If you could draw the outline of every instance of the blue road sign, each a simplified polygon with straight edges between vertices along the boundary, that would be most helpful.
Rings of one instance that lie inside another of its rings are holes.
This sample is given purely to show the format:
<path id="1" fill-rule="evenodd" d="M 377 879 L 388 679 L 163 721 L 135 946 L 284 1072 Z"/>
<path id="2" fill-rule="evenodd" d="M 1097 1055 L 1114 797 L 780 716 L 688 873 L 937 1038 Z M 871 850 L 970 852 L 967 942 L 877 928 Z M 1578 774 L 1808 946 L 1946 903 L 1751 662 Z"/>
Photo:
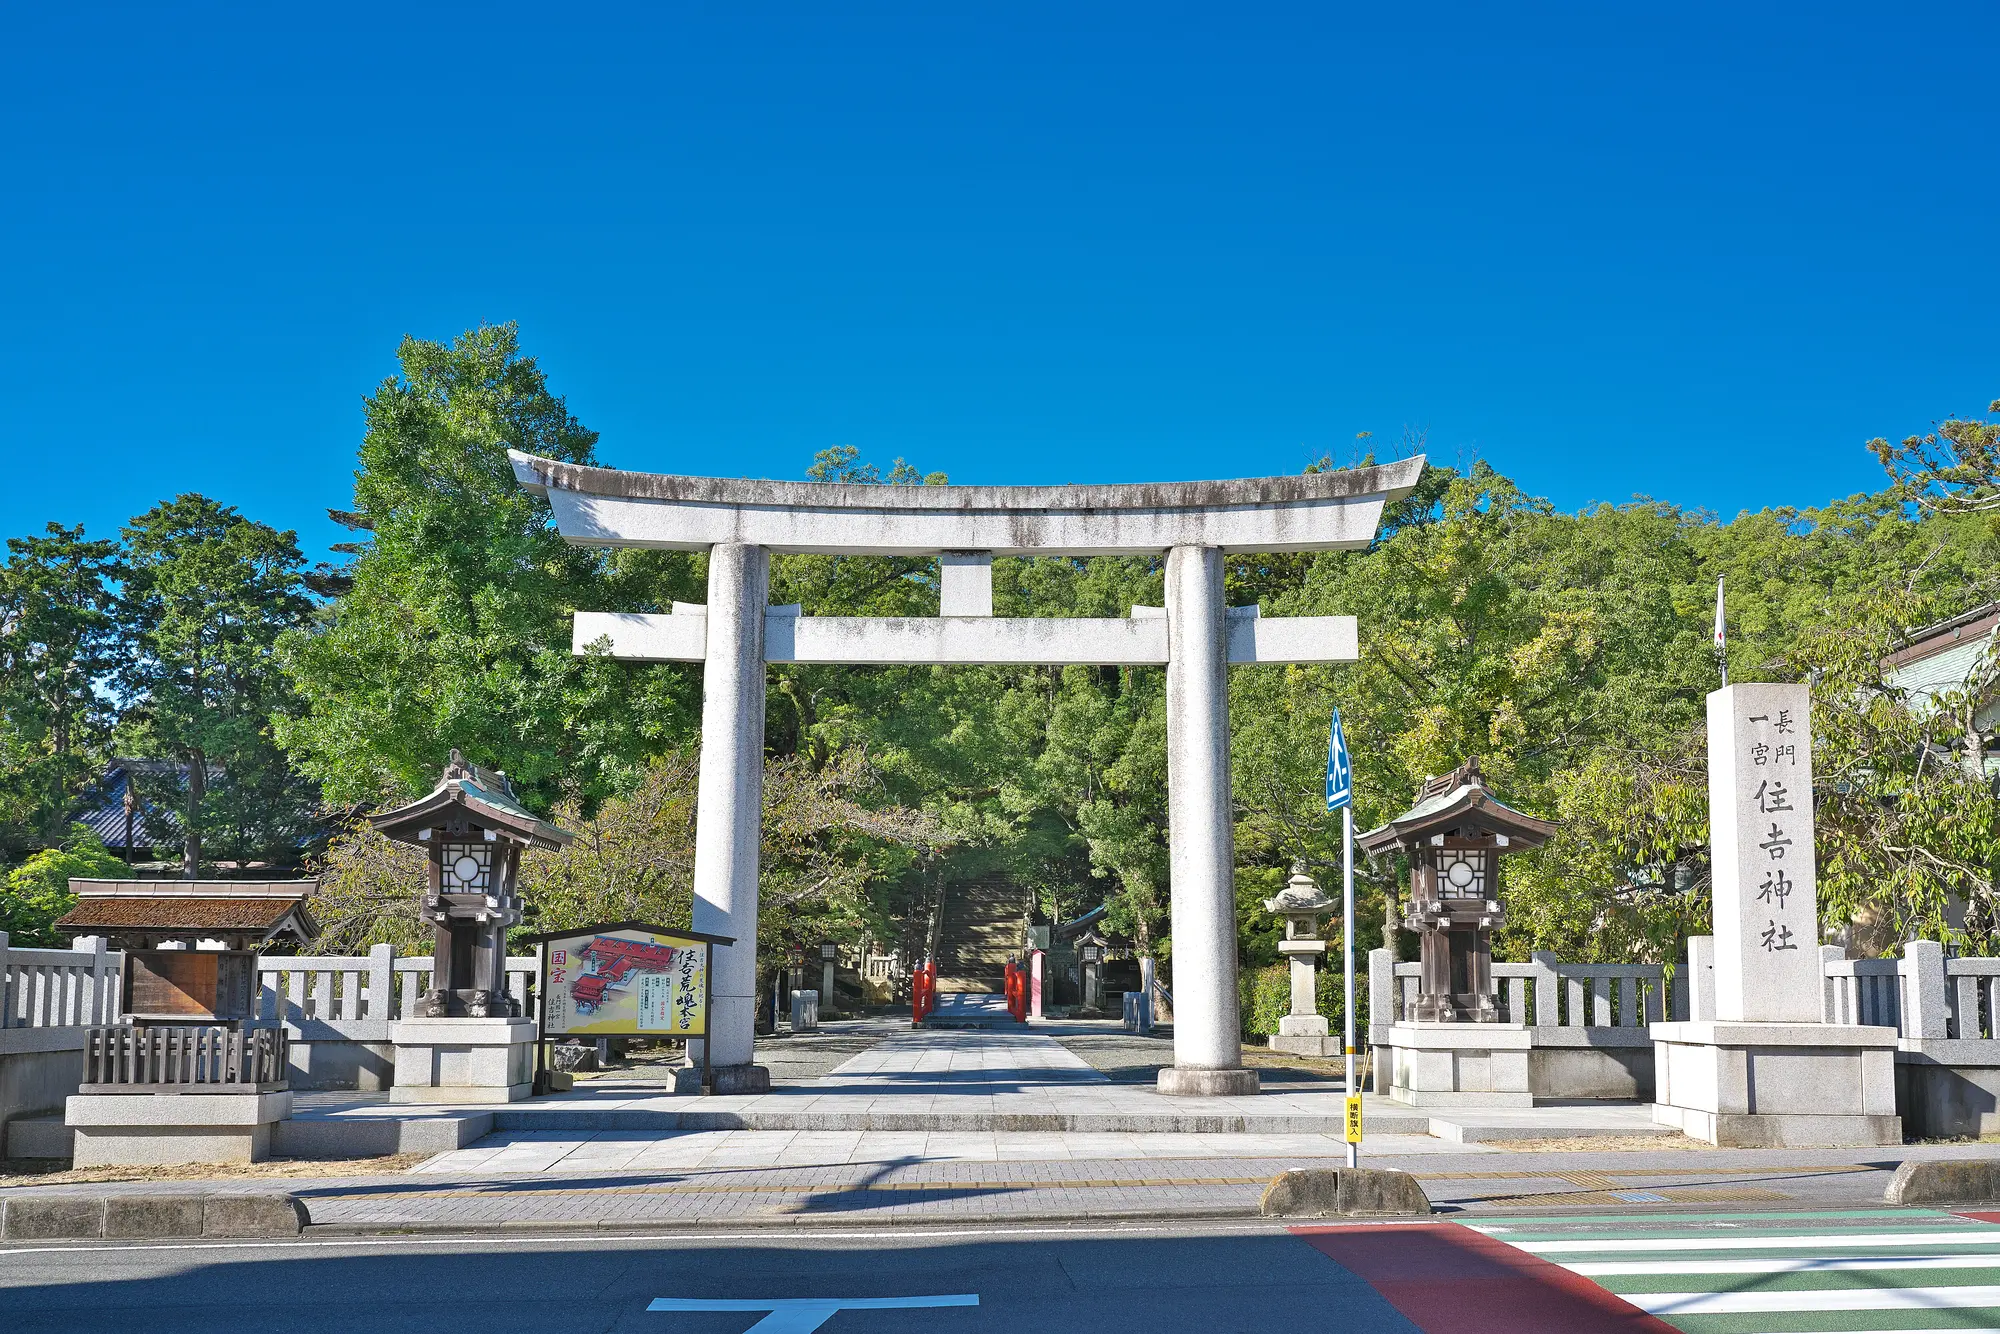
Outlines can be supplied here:
<path id="1" fill-rule="evenodd" d="M 1352 798 L 1351 766 L 1337 707 L 1333 712 L 1329 731 L 1329 749 L 1325 784 L 1326 808 L 1329 812 L 1338 810 L 1351 804 Z"/>

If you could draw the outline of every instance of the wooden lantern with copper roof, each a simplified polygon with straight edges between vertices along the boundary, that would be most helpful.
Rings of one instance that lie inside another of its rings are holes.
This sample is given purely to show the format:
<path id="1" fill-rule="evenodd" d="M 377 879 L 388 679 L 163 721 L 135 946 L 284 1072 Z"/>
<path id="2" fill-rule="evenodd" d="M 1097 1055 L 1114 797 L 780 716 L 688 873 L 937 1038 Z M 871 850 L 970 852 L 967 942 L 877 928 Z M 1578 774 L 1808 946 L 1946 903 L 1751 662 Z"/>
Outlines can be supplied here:
<path id="1" fill-rule="evenodd" d="M 370 817 L 376 829 L 392 840 L 425 849 L 429 856 L 428 879 L 419 914 L 435 928 L 433 976 L 421 1009 L 425 1017 L 518 1018 L 518 1006 L 505 989 L 506 932 L 523 919 L 518 884 L 520 854 L 527 849 L 557 850 L 573 841 L 573 834 L 539 818 L 521 804 L 505 774 L 469 764 L 455 748 L 436 789 L 416 802 Z"/>
<path id="2" fill-rule="evenodd" d="M 1474 758 L 1449 774 L 1426 781 L 1411 809 L 1357 839 L 1370 855 L 1399 850 L 1409 854 L 1412 889 L 1403 924 L 1420 936 L 1421 977 L 1418 999 L 1409 1018 L 1418 1022 L 1497 1022 L 1500 1018 L 1492 974 L 1491 937 L 1505 923 L 1498 862 L 1504 854 L 1541 845 L 1556 833 L 1557 825 L 1519 812 L 1499 800 L 1485 785 Z"/>

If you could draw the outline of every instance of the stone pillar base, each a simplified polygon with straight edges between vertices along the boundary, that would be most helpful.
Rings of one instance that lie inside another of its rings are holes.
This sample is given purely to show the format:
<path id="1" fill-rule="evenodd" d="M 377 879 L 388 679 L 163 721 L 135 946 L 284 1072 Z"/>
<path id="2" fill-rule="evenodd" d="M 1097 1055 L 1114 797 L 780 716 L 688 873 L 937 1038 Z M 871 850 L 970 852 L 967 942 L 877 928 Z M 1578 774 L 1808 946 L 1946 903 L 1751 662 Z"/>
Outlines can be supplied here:
<path id="1" fill-rule="evenodd" d="M 531 1094 L 536 1026 L 529 1020 L 492 1018 L 446 1018 L 397 1021 L 390 1026 L 395 1055 L 395 1081 L 389 1095 L 391 1103 L 503 1103 L 526 1099 Z"/>
<path id="2" fill-rule="evenodd" d="M 1160 1070 L 1157 1088 L 1162 1095 L 1176 1097 L 1243 1096 L 1258 1094 L 1260 1089 L 1257 1073 L 1247 1069 L 1204 1069 L 1181 1067 L 1165 1067 Z"/>
<path id="3" fill-rule="evenodd" d="M 1377 1043 L 1379 1059 L 1388 1072 L 1388 1096 L 1407 1105 L 1424 1109 L 1532 1108 L 1528 1060 L 1533 1040 L 1525 1024 L 1437 1022 L 1390 1024 L 1385 1038 Z"/>
<path id="4" fill-rule="evenodd" d="M 708 1092 L 717 1096 L 742 1096 L 768 1093 L 771 1086 L 769 1068 L 751 1064 L 712 1067 L 711 1072 L 713 1083 Z M 698 1082 L 700 1072 L 697 1067 L 695 1074 Z"/>
<path id="5" fill-rule="evenodd" d="M 1652 1025 L 1656 1084 L 1655 1122 L 1678 1128 L 1689 1137 L 1726 1147 L 1876 1146 L 1901 1144 L 1904 1132 L 1895 1106 L 1896 1029 L 1878 1026 L 1700 1021 Z"/>
<path id="6" fill-rule="evenodd" d="M 1271 1050 L 1304 1057 L 1336 1057 L 1343 1054 L 1342 1039 L 1322 1034 L 1291 1034 L 1281 1033 L 1267 1037 L 1267 1044 Z"/>
<path id="7" fill-rule="evenodd" d="M 74 1163 L 75 1167 L 234 1164 L 258 1162 L 268 1158 L 272 1125 L 291 1116 L 290 1091 L 264 1092 L 81 1094 L 67 1098 L 65 1121 L 74 1131 Z"/>

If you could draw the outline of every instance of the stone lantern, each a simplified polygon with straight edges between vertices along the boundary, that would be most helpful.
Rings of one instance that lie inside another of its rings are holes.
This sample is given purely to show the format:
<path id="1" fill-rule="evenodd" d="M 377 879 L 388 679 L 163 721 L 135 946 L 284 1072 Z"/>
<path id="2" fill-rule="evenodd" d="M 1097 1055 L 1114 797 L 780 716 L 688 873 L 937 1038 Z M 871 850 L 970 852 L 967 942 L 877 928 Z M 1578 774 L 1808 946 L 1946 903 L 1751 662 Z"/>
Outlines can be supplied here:
<path id="1" fill-rule="evenodd" d="M 1492 971 L 1491 938 L 1505 920 L 1498 864 L 1506 853 L 1540 845 L 1555 833 L 1556 826 L 1507 807 L 1486 788 L 1474 759 L 1451 773 L 1426 782 L 1410 810 L 1357 840 L 1372 855 L 1401 849 L 1410 856 L 1412 889 L 1403 924 L 1420 935 L 1419 994 L 1404 1007 L 1394 994 L 1376 998 L 1370 1033 L 1377 1051 L 1377 1084 L 1397 1100 L 1419 1108 L 1532 1107 L 1529 1067 L 1532 1038 L 1522 1014 L 1501 1018 Z"/>
<path id="2" fill-rule="evenodd" d="M 523 918 L 517 878 L 521 854 L 528 849 L 556 850 L 570 843 L 574 835 L 537 817 L 521 804 L 505 775 L 467 763 L 455 748 L 437 787 L 423 799 L 373 816 L 371 822 L 386 838 L 426 850 L 429 864 L 419 912 L 435 933 L 432 979 L 421 1005 L 421 1017 L 392 1024 L 397 1066 L 391 1101 L 507 1101 L 527 1096 L 536 1028 L 505 987 L 506 932 Z"/>
<path id="3" fill-rule="evenodd" d="M 1505 923 L 1498 862 L 1506 854 L 1539 846 L 1554 834 L 1557 826 L 1507 807 L 1486 788 L 1474 758 L 1447 775 L 1426 781 L 1411 809 L 1382 826 L 1359 836 L 1360 846 L 1372 855 L 1399 849 L 1408 853 L 1411 867 L 1411 894 L 1404 925 L 1420 935 L 1421 982 L 1414 1011 L 1404 1017 L 1419 1022 L 1498 1022 L 1500 1018 L 1491 967 L 1491 937 Z"/>
<path id="4" fill-rule="evenodd" d="M 1327 897 L 1302 866 L 1296 866 L 1285 888 L 1264 904 L 1266 911 L 1283 920 L 1284 934 L 1278 949 L 1290 962 L 1290 1013 L 1279 1020 L 1279 1033 L 1268 1038 L 1270 1048 L 1302 1056 L 1340 1055 L 1340 1041 L 1329 1036 L 1328 1020 L 1317 1012 L 1316 961 L 1328 946 L 1320 934 L 1321 919 L 1341 908 L 1338 902 Z"/>

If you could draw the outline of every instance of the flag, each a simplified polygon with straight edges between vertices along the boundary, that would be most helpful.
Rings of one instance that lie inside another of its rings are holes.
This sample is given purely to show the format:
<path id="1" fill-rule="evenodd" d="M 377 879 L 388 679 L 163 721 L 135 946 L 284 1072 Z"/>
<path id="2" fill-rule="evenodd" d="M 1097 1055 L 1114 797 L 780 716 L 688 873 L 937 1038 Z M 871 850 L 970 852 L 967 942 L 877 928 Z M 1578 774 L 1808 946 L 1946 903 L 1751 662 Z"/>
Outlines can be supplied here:
<path id="1" fill-rule="evenodd" d="M 1337 708 L 1333 711 L 1329 734 L 1329 749 L 1325 783 L 1326 809 L 1330 812 L 1351 805 L 1352 796 L 1351 766 Z"/>
<path id="2" fill-rule="evenodd" d="M 1724 595 L 1724 580 L 1719 576 L 1718 583 L 1713 633 L 1713 644 L 1716 651 L 1720 653 L 1726 650 L 1726 629 Z"/>

